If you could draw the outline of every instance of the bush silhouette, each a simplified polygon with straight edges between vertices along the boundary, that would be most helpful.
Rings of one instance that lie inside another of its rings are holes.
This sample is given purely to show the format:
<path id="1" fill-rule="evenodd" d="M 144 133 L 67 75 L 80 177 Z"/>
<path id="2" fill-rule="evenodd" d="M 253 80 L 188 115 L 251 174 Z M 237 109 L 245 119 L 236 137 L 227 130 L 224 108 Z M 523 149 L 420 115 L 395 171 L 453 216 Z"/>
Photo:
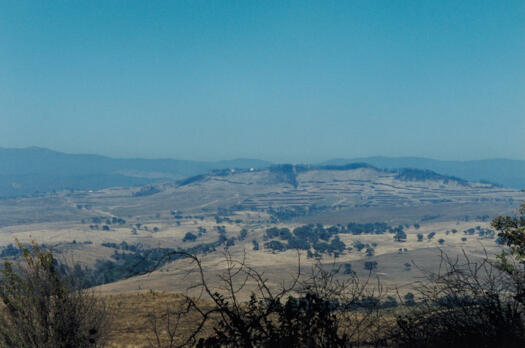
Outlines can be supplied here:
<path id="1" fill-rule="evenodd" d="M 0 289 L 0 298 L 4 305 L 3 312 L 0 318 L 0 347 L 32 347 L 55 348 L 78 347 L 100 347 L 104 346 L 108 325 L 108 313 L 103 303 L 91 292 L 81 289 L 81 282 L 59 272 L 56 261 L 50 251 L 42 249 L 34 244 L 30 247 L 24 247 L 18 243 L 22 256 L 21 262 L 17 263 L 5 261 L 1 274 Z"/>

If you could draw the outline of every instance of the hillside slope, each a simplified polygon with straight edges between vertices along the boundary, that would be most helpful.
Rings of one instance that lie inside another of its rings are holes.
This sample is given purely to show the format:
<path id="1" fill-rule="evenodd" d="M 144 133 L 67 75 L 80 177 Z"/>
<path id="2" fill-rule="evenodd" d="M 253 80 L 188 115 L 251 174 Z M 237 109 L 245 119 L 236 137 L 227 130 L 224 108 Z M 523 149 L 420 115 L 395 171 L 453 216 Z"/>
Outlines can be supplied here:
<path id="1" fill-rule="evenodd" d="M 66 189 L 96 190 L 109 187 L 141 185 L 162 180 L 180 179 L 191 176 L 206 173 L 213 169 L 236 168 L 262 168 L 271 165 L 265 161 L 246 159 L 240 159 L 227 161 L 207 162 L 167 159 L 117 159 L 98 155 L 70 154 L 35 147 L 16 149 L 0 148 L 0 197 L 13 197 L 32 194 L 36 191 L 43 192 Z"/>
<path id="2" fill-rule="evenodd" d="M 469 161 L 443 161 L 425 158 L 415 157 L 367 157 L 365 158 L 343 159 L 335 159 L 323 163 L 327 164 L 342 165 L 355 162 L 364 162 L 379 168 L 395 169 L 400 168 L 405 168 L 428 169 L 443 174 L 455 176 L 472 181 L 487 181 L 499 184 L 506 187 L 521 189 L 525 189 L 525 161 L 521 160 L 497 159 L 493 159 Z"/>

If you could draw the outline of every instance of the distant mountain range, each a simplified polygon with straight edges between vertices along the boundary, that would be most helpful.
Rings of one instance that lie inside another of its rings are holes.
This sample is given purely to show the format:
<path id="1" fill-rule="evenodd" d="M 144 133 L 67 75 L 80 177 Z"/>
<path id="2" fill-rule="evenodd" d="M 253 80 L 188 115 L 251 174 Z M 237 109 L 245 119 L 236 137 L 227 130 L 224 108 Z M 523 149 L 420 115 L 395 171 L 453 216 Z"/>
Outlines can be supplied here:
<path id="1" fill-rule="evenodd" d="M 176 180 L 210 172 L 215 169 L 237 168 L 242 169 L 269 167 L 271 163 L 266 161 L 249 159 L 238 159 L 226 161 L 207 162 L 169 159 L 117 159 L 99 155 L 69 154 L 36 147 L 18 149 L 0 148 L 0 197 L 13 197 L 33 194 L 37 191 L 44 192 L 66 189 L 90 189 L 94 190 L 116 186 L 128 186 L 141 185 L 162 180 Z"/>
<path id="2" fill-rule="evenodd" d="M 117 186 L 133 186 L 168 180 L 179 180 L 207 173 L 213 170 L 232 169 L 259 169 L 273 166 L 270 162 L 254 159 L 240 159 L 211 162 L 168 159 L 120 159 L 97 155 L 69 154 L 36 147 L 28 148 L 0 148 L 0 198 L 32 195 L 38 192 L 47 192 L 66 189 L 95 190 Z M 410 168 L 431 170 L 444 175 L 449 175 L 472 181 L 489 182 L 512 188 L 525 188 L 525 161 L 500 159 L 461 162 L 457 161 L 441 161 L 424 158 L 408 157 L 391 158 L 387 157 L 369 157 L 365 158 L 343 159 L 330 160 L 319 164 L 325 166 L 335 165 L 339 166 L 354 163 L 367 163 L 377 168 L 388 169 Z"/>

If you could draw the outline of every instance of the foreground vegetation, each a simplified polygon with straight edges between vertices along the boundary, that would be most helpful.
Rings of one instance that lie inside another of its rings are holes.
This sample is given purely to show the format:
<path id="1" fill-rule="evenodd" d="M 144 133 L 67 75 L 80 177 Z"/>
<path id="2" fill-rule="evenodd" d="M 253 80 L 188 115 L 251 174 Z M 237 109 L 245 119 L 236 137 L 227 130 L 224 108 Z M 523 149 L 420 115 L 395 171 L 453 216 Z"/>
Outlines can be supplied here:
<path id="1" fill-rule="evenodd" d="M 40 347 L 44 348 L 61 347 L 100 347 L 104 346 L 109 327 L 110 317 L 104 302 L 91 291 L 83 289 L 81 278 L 76 278 L 71 274 L 65 274 L 60 272 L 58 265 L 51 252 L 34 245 L 29 248 L 24 247 L 19 244 L 22 256 L 21 262 L 14 264 L 10 262 L 5 262 L 1 275 L 0 290 L 0 298 L 3 304 L 3 313 L 0 317 L 0 347 Z"/>
<path id="2" fill-rule="evenodd" d="M 372 272 L 364 279 L 356 276 L 350 268 L 341 270 L 347 277 L 343 280 L 334 276 L 340 271 L 336 266 L 318 263 L 306 271 L 298 259 L 297 272 L 290 280 L 277 287 L 268 282 L 264 274 L 248 265 L 243 258 L 237 259 L 225 252 L 226 269 L 220 276 L 221 286 L 212 286 L 198 256 L 186 251 L 170 251 L 156 258 L 157 264 L 147 264 L 151 271 L 165 260 L 183 258 L 192 263 L 200 281 L 192 286 L 201 296 L 178 295 L 170 300 L 155 301 L 156 293 L 137 295 L 136 303 L 153 302 L 148 311 L 129 310 L 118 298 L 96 297 L 92 291 L 86 290 L 78 268 L 60 267 L 50 252 L 35 245 L 29 247 L 19 246 L 22 257 L 18 262 L 5 262 L 0 284 L 3 314 L 0 318 L 0 345 L 7 347 L 94 347 L 126 345 L 118 335 L 130 335 L 122 329 L 124 308 L 128 309 L 126 322 L 133 321 L 135 331 L 142 338 L 135 340 L 134 345 L 156 347 L 194 346 L 199 347 L 353 347 L 361 346 L 380 347 L 465 347 L 516 347 L 525 345 L 525 269 L 525 205 L 517 217 L 498 217 L 492 224 L 499 233 L 499 240 L 508 247 L 495 261 L 488 254 L 482 259 L 471 260 L 467 255 L 452 259 L 443 253 L 439 272 L 426 272 L 427 278 L 414 287 L 413 293 L 387 295 Z M 268 230 L 268 239 L 277 238 L 288 242 L 300 234 L 279 230 Z M 316 237 L 311 243 L 330 239 L 330 235 L 323 237 L 322 231 L 309 228 L 306 235 Z M 252 294 L 247 300 L 241 294 L 247 292 Z M 384 226 L 374 226 L 382 231 Z M 112 332 L 110 322 L 115 325 Z"/>

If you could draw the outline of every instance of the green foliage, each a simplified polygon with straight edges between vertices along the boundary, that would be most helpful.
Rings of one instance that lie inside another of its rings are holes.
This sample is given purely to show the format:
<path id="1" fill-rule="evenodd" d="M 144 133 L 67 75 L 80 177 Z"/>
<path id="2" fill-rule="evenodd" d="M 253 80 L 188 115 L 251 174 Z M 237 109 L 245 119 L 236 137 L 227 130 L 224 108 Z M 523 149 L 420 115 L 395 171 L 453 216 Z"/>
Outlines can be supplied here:
<path id="1" fill-rule="evenodd" d="M 155 194 L 161 192 L 157 187 L 150 185 L 142 187 L 139 191 L 133 193 L 132 197 L 141 197 L 150 196 Z"/>
<path id="2" fill-rule="evenodd" d="M 392 329 L 392 346 L 401 347 L 519 347 L 525 346 L 525 327 L 523 303 L 523 270 L 511 274 L 501 271 L 488 256 L 472 262 L 464 252 L 463 256 L 449 257 L 443 253 L 438 272 L 425 272 L 426 280 L 418 283 L 414 288 L 417 293 L 417 304 L 414 295 L 407 293 L 405 297 L 406 309 L 399 313 L 396 324 Z"/>
<path id="3" fill-rule="evenodd" d="M 510 255 L 516 259 L 519 263 L 525 263 L 525 202 L 519 210 L 520 216 L 499 216 L 492 221 L 492 225 L 498 232 L 499 230 L 498 236 L 502 243 L 510 248 Z M 499 257 L 503 265 L 510 271 L 512 268 L 506 259 L 508 255 L 504 251 Z"/>
<path id="4" fill-rule="evenodd" d="M 265 248 L 279 251 L 286 251 L 287 248 L 286 245 L 279 241 L 271 241 L 264 244 L 264 246 Z"/>
<path id="5" fill-rule="evenodd" d="M 378 262 L 376 261 L 366 261 L 364 264 L 364 269 L 369 271 L 373 271 L 377 269 L 378 265 Z"/>
<path id="6" fill-rule="evenodd" d="M 394 237 L 394 241 L 399 242 L 405 242 L 407 238 L 407 236 L 405 232 L 401 230 L 395 233 L 393 239 Z"/>
<path id="7" fill-rule="evenodd" d="M 194 242 L 197 238 L 197 236 L 191 232 L 187 232 L 184 237 L 183 240 L 183 242 Z"/>
<path id="8" fill-rule="evenodd" d="M 467 181 L 456 177 L 451 176 L 447 176 L 439 174 L 430 170 L 424 170 L 408 168 L 399 170 L 396 179 L 404 181 L 425 181 L 429 180 L 436 181 L 440 181 L 446 184 L 453 182 L 459 185 L 464 186 L 468 185 Z"/>
<path id="9" fill-rule="evenodd" d="M 240 241 L 244 240 L 247 236 L 248 232 L 246 229 L 242 229 L 240 232 L 238 240 L 239 239 Z"/>
<path id="10" fill-rule="evenodd" d="M 3 314 L 0 318 L 0 347 L 40 347 L 44 348 L 89 347 L 102 347 L 104 343 L 104 338 L 107 328 L 107 314 L 101 302 L 90 293 L 78 287 L 78 281 L 61 273 L 51 252 L 43 249 L 34 244 L 29 249 L 18 244 L 22 257 L 21 263 L 5 262 L 1 273 L 0 290 L 0 297 L 4 305 Z"/>
<path id="11" fill-rule="evenodd" d="M 231 313 L 228 321 L 221 321 L 215 329 L 215 334 L 208 338 L 200 340 L 196 347 L 311 347 L 346 347 L 347 336 L 338 333 L 337 317 L 331 302 L 313 293 L 308 293 L 298 298 L 290 296 L 284 304 L 279 301 L 262 302 L 253 295 L 247 305 L 246 314 L 238 318 Z M 226 308 L 230 304 L 224 299 L 218 297 L 220 308 Z M 276 320 L 271 320 L 270 316 L 275 316 Z"/>

